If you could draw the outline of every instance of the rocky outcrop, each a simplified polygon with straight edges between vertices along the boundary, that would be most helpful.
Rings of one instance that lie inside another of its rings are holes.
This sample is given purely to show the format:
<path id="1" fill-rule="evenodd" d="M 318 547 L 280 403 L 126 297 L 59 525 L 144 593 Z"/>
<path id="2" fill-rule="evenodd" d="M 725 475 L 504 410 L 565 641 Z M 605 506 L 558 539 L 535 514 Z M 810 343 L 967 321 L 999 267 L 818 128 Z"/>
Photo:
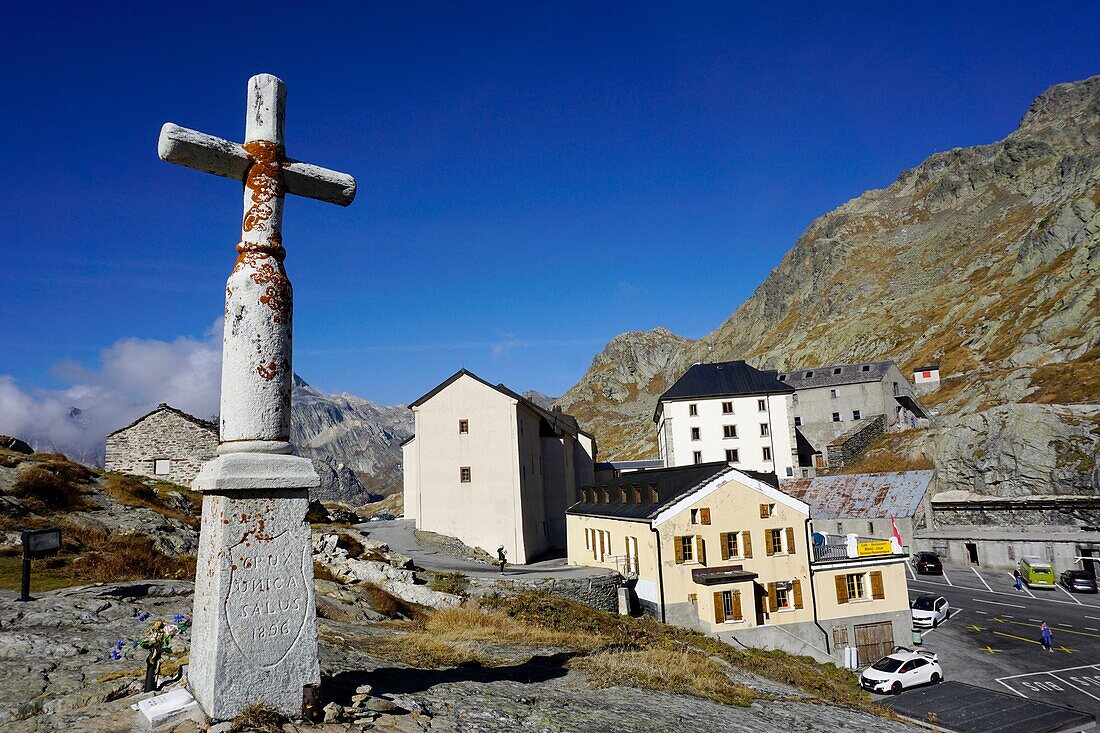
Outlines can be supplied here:
<path id="1" fill-rule="evenodd" d="M 694 341 L 676 335 L 662 327 L 649 331 L 624 333 L 613 340 L 594 359 L 583 379 L 556 402 L 564 411 L 575 416 L 584 428 L 595 433 L 601 459 L 654 457 L 657 452 L 651 420 L 657 397 L 681 375 L 685 354 Z"/>
<path id="2" fill-rule="evenodd" d="M 412 412 L 404 405 L 388 407 L 348 394 L 328 395 L 316 390 L 296 375 L 294 381 L 292 412 L 292 441 L 300 454 L 325 464 L 330 470 L 319 471 L 322 477 L 322 489 L 316 498 L 356 505 L 399 490 L 401 486 L 401 456 L 400 443 L 413 432 Z"/>
<path id="3" fill-rule="evenodd" d="M 423 584 L 417 584 L 411 559 L 392 552 L 386 544 L 373 541 L 355 530 L 341 530 L 359 546 L 363 548 L 371 559 L 364 557 L 352 557 L 348 550 L 340 546 L 340 536 L 336 534 L 315 534 L 313 540 L 314 561 L 324 566 L 344 583 L 367 582 L 380 587 L 394 596 L 408 602 L 427 607 L 440 609 L 457 607 L 463 599 L 456 595 L 435 591 Z"/>
<path id="4" fill-rule="evenodd" d="M 944 378 L 939 389 L 922 399 L 937 411 L 942 427 L 915 436 L 928 442 L 910 447 L 929 456 L 946 475 L 940 488 L 972 490 L 976 476 L 987 491 L 1012 495 L 1097 489 L 1095 470 L 1077 470 L 1068 482 L 1062 478 L 1068 464 L 1095 465 L 1098 427 L 1087 406 L 1100 403 L 1100 245 L 1100 76 L 1050 88 L 1034 101 L 1017 130 L 1000 142 L 936 153 L 884 189 L 869 191 L 814 221 L 760 287 L 715 330 L 695 343 L 661 331 L 625 334 L 612 341 L 560 403 L 597 435 L 602 456 L 621 459 L 650 457 L 657 452 L 651 415 L 660 392 L 694 362 L 745 358 L 757 367 L 782 369 L 891 358 L 905 371 L 924 363 L 940 363 Z M 1043 457 L 994 456 L 993 451 L 1025 444 L 1028 420 L 1036 420 Z M 987 446 L 987 458 L 966 454 L 968 444 Z M 1020 402 L 1050 405 L 1041 409 L 1022 408 Z"/>

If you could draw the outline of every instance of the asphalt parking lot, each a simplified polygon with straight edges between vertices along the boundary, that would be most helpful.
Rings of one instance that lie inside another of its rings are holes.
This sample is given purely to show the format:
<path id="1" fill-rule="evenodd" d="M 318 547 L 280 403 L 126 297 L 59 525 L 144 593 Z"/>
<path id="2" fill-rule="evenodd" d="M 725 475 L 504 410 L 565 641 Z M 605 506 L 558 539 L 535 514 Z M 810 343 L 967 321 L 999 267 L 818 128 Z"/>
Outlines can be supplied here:
<path id="1" fill-rule="evenodd" d="M 1062 588 L 1013 590 L 1011 573 L 983 570 L 971 567 L 945 566 L 944 576 L 914 575 L 910 567 L 909 580 L 910 601 L 923 594 L 938 594 L 947 598 L 953 611 L 949 620 L 922 632 L 922 647 L 938 654 L 945 680 L 956 680 L 992 690 L 1007 691 L 1024 698 L 1055 704 L 1100 716 L 1100 596 L 1071 593 Z M 1044 621 L 1053 629 L 1053 651 L 1044 650 L 1040 642 L 1040 625 Z"/>

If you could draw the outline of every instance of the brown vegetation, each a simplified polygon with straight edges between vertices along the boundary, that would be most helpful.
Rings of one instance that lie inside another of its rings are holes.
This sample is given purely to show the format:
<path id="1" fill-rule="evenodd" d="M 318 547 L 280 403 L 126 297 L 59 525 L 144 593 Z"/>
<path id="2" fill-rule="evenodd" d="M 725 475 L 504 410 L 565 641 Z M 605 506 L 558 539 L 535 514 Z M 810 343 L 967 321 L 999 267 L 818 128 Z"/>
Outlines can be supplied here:
<path id="1" fill-rule="evenodd" d="M 469 584 L 469 578 L 464 574 L 460 572 L 454 572 L 450 573 L 436 573 L 429 583 L 429 587 L 435 591 L 466 597 L 467 593 L 467 588 Z"/>
<path id="2" fill-rule="evenodd" d="M 31 466 L 23 469 L 13 485 L 13 493 L 22 500 L 25 506 L 33 511 L 45 514 L 82 509 L 88 505 L 83 496 L 83 489 L 75 483 L 62 477 L 55 472 L 43 466 Z"/>
<path id="3" fill-rule="evenodd" d="M 284 716 L 272 708 L 259 704 L 254 704 L 247 707 L 233 719 L 227 733 L 282 733 L 283 723 L 287 720 Z"/>
<path id="4" fill-rule="evenodd" d="M 145 579 L 195 579 L 195 556 L 169 557 L 159 550 L 148 536 L 128 534 L 107 536 L 91 550 L 80 555 L 71 563 L 71 571 L 75 577 L 94 582 Z"/>
<path id="5" fill-rule="evenodd" d="M 576 658 L 570 661 L 569 666 L 584 672 L 589 683 L 596 687 L 625 686 L 697 696 L 726 704 L 748 706 L 759 694 L 746 686 L 731 682 L 726 669 L 712 658 L 684 650 L 649 649 L 632 651 L 606 651 Z"/>
<path id="6" fill-rule="evenodd" d="M 161 498 L 157 490 L 142 479 L 134 476 L 108 472 L 103 488 L 103 493 L 122 505 L 128 506 L 149 508 L 165 517 L 177 520 L 197 528 L 200 523 L 200 517 L 196 513 L 184 513 L 173 507 L 167 505 Z M 195 500 L 189 499 L 193 507 Z"/>
<path id="7" fill-rule="evenodd" d="M 1086 404 L 1096 402 L 1100 393 L 1100 347 L 1089 351 L 1077 359 L 1066 363 L 1055 363 L 1044 365 L 1036 369 L 1032 375 L 1031 385 L 1037 389 L 1021 401 L 1045 404 Z"/>

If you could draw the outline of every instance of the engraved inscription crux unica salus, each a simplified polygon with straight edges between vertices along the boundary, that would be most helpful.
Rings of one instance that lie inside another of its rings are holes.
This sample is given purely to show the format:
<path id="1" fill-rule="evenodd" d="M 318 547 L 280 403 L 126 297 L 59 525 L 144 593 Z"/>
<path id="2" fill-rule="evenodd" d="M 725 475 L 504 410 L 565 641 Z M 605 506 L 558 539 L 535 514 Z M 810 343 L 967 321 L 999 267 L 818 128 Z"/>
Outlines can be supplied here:
<path id="1" fill-rule="evenodd" d="M 278 663 L 292 647 L 302 631 L 306 616 L 306 564 L 310 562 L 309 546 L 290 529 L 273 537 L 239 543 L 232 547 L 229 556 L 223 560 L 230 575 L 229 591 L 225 603 L 226 620 L 235 643 L 244 655 L 263 666 Z"/>

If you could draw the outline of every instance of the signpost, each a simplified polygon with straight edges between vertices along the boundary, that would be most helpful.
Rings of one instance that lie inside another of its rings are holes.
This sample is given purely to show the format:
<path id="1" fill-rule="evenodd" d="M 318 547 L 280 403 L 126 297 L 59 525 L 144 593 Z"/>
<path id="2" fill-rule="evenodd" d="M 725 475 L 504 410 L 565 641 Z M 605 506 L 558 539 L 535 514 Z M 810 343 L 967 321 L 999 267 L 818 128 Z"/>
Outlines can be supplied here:
<path id="1" fill-rule="evenodd" d="M 21 593 L 19 601 L 30 601 L 30 577 L 31 559 L 46 556 L 59 550 L 61 546 L 60 530 L 56 529 L 24 530 L 21 535 L 23 548 Z"/>

